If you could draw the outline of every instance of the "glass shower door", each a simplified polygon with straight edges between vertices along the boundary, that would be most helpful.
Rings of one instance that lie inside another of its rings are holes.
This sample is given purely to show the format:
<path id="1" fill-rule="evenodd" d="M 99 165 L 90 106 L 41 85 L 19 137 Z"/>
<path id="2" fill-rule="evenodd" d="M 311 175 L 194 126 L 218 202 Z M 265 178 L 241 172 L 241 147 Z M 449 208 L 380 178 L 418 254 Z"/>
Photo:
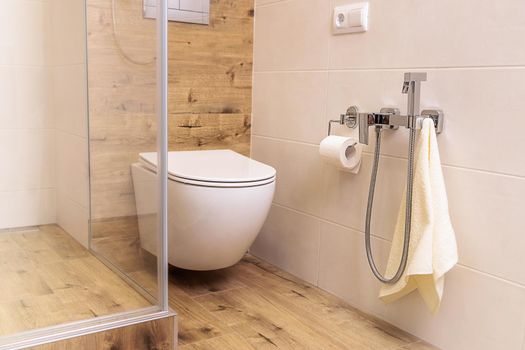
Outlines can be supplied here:
<path id="1" fill-rule="evenodd" d="M 0 156 L 4 165 L 0 168 L 0 309 L 0 350 L 24 348 L 79 335 L 156 319 L 167 316 L 166 208 L 165 189 L 167 179 L 164 158 L 166 154 L 166 83 L 167 77 L 166 56 L 166 0 L 158 0 L 159 20 L 142 18 L 142 0 L 6 0 L 0 13 Z M 147 200 L 135 201 L 132 165 L 140 161 L 139 153 L 157 152 L 159 168 L 140 188 L 146 188 Z M 137 213 L 144 214 L 148 234 L 141 240 Z"/>
<path id="2" fill-rule="evenodd" d="M 159 184 L 163 179 L 162 167 L 145 170 L 141 153 L 154 152 L 159 158 L 163 153 L 165 129 L 164 120 L 157 117 L 163 113 L 162 102 L 157 91 L 162 91 L 164 77 L 158 74 L 162 64 L 162 57 L 158 55 L 157 44 L 158 23 L 155 19 L 144 17 L 142 0 L 87 0 L 87 29 L 90 34 L 87 40 L 88 74 L 90 107 L 89 111 L 90 189 L 91 200 L 90 247 L 98 256 L 131 284 L 138 288 L 151 303 L 157 303 L 159 291 L 159 258 L 162 254 L 159 238 L 163 220 L 161 210 L 164 203 L 162 199 L 164 195 Z"/>

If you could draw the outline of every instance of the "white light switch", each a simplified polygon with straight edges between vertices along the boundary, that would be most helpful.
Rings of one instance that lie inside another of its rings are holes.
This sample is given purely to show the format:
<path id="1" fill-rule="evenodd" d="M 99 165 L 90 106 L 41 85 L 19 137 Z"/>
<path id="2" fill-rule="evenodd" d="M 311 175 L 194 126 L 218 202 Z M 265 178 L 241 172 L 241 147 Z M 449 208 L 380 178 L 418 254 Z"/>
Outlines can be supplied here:
<path id="1" fill-rule="evenodd" d="M 334 8 L 333 17 L 333 34 L 340 34 L 362 32 L 367 31 L 368 27 L 368 5 L 367 1 L 362 3 L 358 3 L 339 6 Z"/>

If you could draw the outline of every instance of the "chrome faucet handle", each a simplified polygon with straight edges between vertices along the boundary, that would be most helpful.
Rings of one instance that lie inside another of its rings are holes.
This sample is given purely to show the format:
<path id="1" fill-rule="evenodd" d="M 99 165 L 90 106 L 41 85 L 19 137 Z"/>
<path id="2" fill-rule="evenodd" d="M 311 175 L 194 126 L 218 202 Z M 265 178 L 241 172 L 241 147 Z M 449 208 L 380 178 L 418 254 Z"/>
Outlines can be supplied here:
<path id="1" fill-rule="evenodd" d="M 398 108 L 384 107 L 380 109 L 380 113 L 383 114 L 387 114 L 388 116 L 388 123 L 384 125 L 383 124 L 383 129 L 386 129 L 395 130 L 399 129 L 400 123 L 400 121 L 396 118 L 400 116 L 400 111 Z"/>
<path id="2" fill-rule="evenodd" d="M 388 108 L 386 107 L 381 109 L 379 113 L 358 113 L 359 119 L 359 143 L 368 145 L 369 139 L 369 126 L 376 126 L 380 127 L 384 129 L 389 129 L 394 130 L 398 129 L 400 121 L 399 118 L 399 109 L 395 108 Z"/>

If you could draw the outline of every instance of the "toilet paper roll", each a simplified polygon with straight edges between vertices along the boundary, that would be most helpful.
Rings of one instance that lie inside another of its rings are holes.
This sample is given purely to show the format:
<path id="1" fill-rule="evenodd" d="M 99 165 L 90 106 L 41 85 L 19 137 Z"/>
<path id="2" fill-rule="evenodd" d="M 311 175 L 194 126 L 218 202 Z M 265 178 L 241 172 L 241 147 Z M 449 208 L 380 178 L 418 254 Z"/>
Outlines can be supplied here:
<path id="1" fill-rule="evenodd" d="M 321 142 L 319 151 L 322 158 L 326 163 L 333 165 L 342 170 L 356 174 L 358 173 L 360 167 L 362 154 L 362 145 L 358 143 L 358 141 L 351 137 L 333 136 L 328 136 Z"/>

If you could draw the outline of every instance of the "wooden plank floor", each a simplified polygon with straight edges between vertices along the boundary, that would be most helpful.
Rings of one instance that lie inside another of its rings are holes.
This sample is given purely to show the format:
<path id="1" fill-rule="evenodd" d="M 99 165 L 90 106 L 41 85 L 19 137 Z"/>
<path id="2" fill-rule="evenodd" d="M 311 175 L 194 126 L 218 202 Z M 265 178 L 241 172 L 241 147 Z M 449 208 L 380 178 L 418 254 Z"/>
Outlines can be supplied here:
<path id="1" fill-rule="evenodd" d="M 230 268 L 211 272 L 197 272 L 170 268 L 169 294 L 171 306 L 178 314 L 180 350 L 293 349 L 313 349 L 392 350 L 396 349 L 429 350 L 434 348 L 395 328 L 361 313 L 335 297 L 251 256 L 246 256 L 240 263 Z M 94 243 L 97 251 L 108 257 L 140 285 L 151 292 L 155 291 L 156 283 L 155 272 L 154 260 L 142 251 L 135 217 L 117 219 L 99 223 Z"/>
<path id="2" fill-rule="evenodd" d="M 103 264 L 85 248 L 57 226 L 49 225 L 26 231 L 0 232 L 0 276 L 2 283 L 0 290 L 0 335 L 4 335 L 28 330 L 146 307 L 151 305 L 149 302 Z"/>
<path id="3" fill-rule="evenodd" d="M 436 349 L 412 336 L 394 327 L 359 312 L 335 297 L 251 256 L 246 256 L 241 262 L 232 268 L 211 272 L 192 272 L 172 268 L 170 272 L 170 306 L 177 311 L 179 318 L 179 342 L 181 350 L 258 349 L 345 349 L 367 350 L 400 349 L 425 350 Z"/>
<path id="4" fill-rule="evenodd" d="M 171 306 L 178 314 L 180 350 L 216 350 L 285 349 L 316 350 L 329 349 L 374 350 L 426 350 L 435 349 L 414 337 L 390 325 L 363 314 L 337 298 L 273 266 L 248 255 L 238 264 L 230 268 L 211 272 L 197 272 L 170 268 L 169 297 Z M 100 223 L 100 236 L 95 239 L 96 249 L 109 258 L 138 283 L 150 291 L 154 291 L 156 280 L 153 274 L 154 266 L 147 268 L 155 260 L 148 257 L 140 248 L 140 242 L 135 218 L 128 218 L 122 223 L 122 219 Z"/>

